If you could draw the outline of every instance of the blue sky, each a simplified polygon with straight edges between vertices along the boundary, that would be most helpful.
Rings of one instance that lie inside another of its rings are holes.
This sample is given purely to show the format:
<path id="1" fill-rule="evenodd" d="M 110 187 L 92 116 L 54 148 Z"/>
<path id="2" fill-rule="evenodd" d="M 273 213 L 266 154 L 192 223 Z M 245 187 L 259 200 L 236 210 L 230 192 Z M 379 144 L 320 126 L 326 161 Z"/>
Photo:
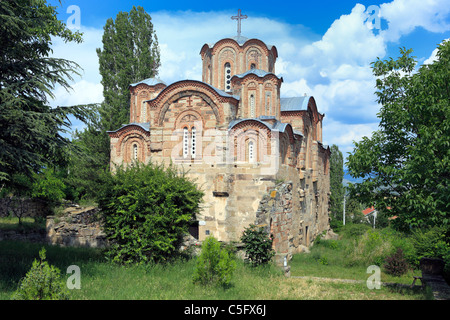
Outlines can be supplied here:
<path id="1" fill-rule="evenodd" d="M 53 42 L 54 56 L 70 59 L 80 64 L 84 70 L 83 75 L 74 79 L 72 92 L 66 92 L 61 88 L 55 88 L 53 105 L 70 105 L 103 101 L 96 49 L 100 47 L 104 24 L 109 17 L 114 18 L 119 11 L 129 11 L 133 5 L 142 6 L 151 15 L 160 44 L 162 63 L 158 76 L 167 83 L 185 79 L 201 80 L 201 59 L 199 53 L 203 44 L 215 42 L 222 38 L 236 36 L 236 22 L 229 18 L 240 10 L 249 18 L 242 21 L 242 35 L 251 38 L 258 38 L 267 43 L 277 47 L 279 56 L 276 65 L 275 73 L 284 79 L 281 95 L 286 97 L 306 94 L 315 96 L 320 112 L 325 113 L 323 139 L 325 144 L 337 144 L 344 153 L 353 150 L 353 143 L 377 129 L 379 105 L 375 102 L 375 79 L 371 72 L 370 63 L 378 57 L 385 59 L 398 56 L 400 47 L 412 48 L 419 64 L 432 62 L 438 44 L 450 37 L 450 7 L 447 0 L 339 1 L 290 1 L 284 2 L 264 1 L 222 1 L 175 1 L 63 0 L 58 17 L 73 27 L 78 27 L 84 34 L 84 42 L 80 44 L 65 44 L 57 39 Z M 74 128 L 82 128 L 82 124 L 73 121 Z M 78 13 L 72 10 L 66 11 L 71 6 L 76 6 Z M 59 3 L 53 0 L 49 3 Z"/>

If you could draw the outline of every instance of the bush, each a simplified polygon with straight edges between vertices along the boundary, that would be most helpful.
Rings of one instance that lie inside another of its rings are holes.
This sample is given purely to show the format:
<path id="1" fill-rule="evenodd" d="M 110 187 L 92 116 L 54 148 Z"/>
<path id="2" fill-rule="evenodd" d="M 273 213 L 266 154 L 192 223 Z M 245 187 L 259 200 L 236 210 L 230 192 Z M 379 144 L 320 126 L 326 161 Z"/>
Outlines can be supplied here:
<path id="1" fill-rule="evenodd" d="M 54 170 L 50 168 L 46 168 L 40 173 L 35 175 L 35 180 L 32 186 L 32 197 L 46 202 L 52 207 L 59 203 L 63 199 L 65 195 L 64 191 L 66 187 L 63 181 L 57 175 Z"/>
<path id="2" fill-rule="evenodd" d="M 226 249 L 222 249 L 220 244 L 214 237 L 210 236 L 205 239 L 202 245 L 202 249 L 201 253 L 197 259 L 196 267 L 193 279 L 194 283 L 199 283 L 203 285 L 216 284 L 224 286 L 228 286 L 230 284 L 233 272 L 236 268 L 236 263 L 230 256 Z"/>
<path id="3" fill-rule="evenodd" d="M 382 265 L 385 259 L 393 250 L 393 246 L 390 238 L 378 230 L 373 229 L 369 229 L 358 239 L 354 241 L 354 245 L 347 254 L 348 254 L 348 264 L 351 265 L 366 265 L 366 266 L 374 264 L 380 266 Z"/>
<path id="4" fill-rule="evenodd" d="M 259 265 L 266 264 L 271 260 L 275 253 L 272 247 L 273 240 L 269 236 L 267 232 L 262 227 L 258 228 L 254 225 L 250 225 L 249 227 L 245 229 L 243 234 L 241 240 L 244 244 L 244 248 L 247 256 L 246 261 L 248 261 L 251 265 L 255 266 Z"/>
<path id="5" fill-rule="evenodd" d="M 104 178 L 103 187 L 99 194 L 98 203 L 104 219 L 104 229 L 110 244 L 107 250 L 107 257 L 113 261 L 126 264 L 131 263 L 154 262 L 166 261 L 176 255 L 182 238 L 199 209 L 199 205 L 203 195 L 192 181 L 188 180 L 183 173 L 178 172 L 172 165 L 165 170 L 162 166 L 136 164 L 125 169 L 119 166 L 115 174 L 107 174 Z"/>
<path id="6" fill-rule="evenodd" d="M 43 247 L 39 253 L 40 260 L 39 261 L 35 259 L 30 270 L 29 270 L 24 279 L 22 279 L 17 290 L 13 294 L 11 298 L 13 300 L 69 300 L 68 292 L 63 281 L 62 281 L 59 269 L 50 265 L 45 261 L 46 257 L 46 252 Z"/>
<path id="7" fill-rule="evenodd" d="M 345 238 L 358 238 L 364 234 L 367 230 L 371 229 L 371 227 L 366 224 L 355 224 L 351 223 L 342 227 L 341 231 Z"/>
<path id="8" fill-rule="evenodd" d="M 398 248 L 396 252 L 392 255 L 388 256 L 385 260 L 384 268 L 386 272 L 387 273 L 397 277 L 402 275 L 406 273 L 409 269 L 409 265 L 407 261 L 404 256 L 403 251 L 402 249 Z"/>
<path id="9" fill-rule="evenodd" d="M 422 258 L 426 257 L 437 258 L 444 258 L 450 251 L 450 241 L 447 234 L 449 231 L 444 228 L 438 227 L 427 229 L 418 229 L 413 232 L 412 236 L 413 244 L 415 248 L 417 253 L 417 257 L 418 261 Z"/>

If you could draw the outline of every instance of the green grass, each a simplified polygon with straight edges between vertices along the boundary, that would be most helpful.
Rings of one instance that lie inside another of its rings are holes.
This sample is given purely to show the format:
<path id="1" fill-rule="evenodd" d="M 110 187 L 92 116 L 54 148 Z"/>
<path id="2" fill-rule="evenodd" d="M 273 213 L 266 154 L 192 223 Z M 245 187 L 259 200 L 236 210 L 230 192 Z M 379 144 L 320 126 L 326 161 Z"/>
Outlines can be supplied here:
<path id="1" fill-rule="evenodd" d="M 16 217 L 8 216 L 10 217 L 1 217 L 0 220 L 0 230 L 4 230 L 35 229 L 45 229 L 45 221 L 44 219 L 36 221 L 34 218 L 30 217 L 25 217 L 21 219 L 21 224 L 19 224 L 19 219 Z"/>
<path id="2" fill-rule="evenodd" d="M 372 273 L 367 273 L 367 268 L 370 266 L 359 265 L 347 266 L 344 261 L 345 255 L 344 256 L 341 251 L 334 251 L 330 249 L 318 248 L 313 248 L 310 254 L 298 254 L 294 255 L 290 263 L 292 276 L 303 276 L 320 277 L 355 280 L 367 280 Z M 385 273 L 381 267 L 381 281 L 389 283 L 411 284 L 413 280 L 413 276 L 420 276 L 421 274 L 420 270 L 415 269 L 400 277 L 396 277 Z M 325 265 L 323 261 L 328 261 Z M 324 260 L 320 260 L 320 258 L 325 258 Z"/>
<path id="3" fill-rule="evenodd" d="M 167 299 L 186 300 L 209 299 L 235 300 L 340 299 L 426 299 L 426 294 L 421 290 L 412 290 L 384 287 L 378 290 L 369 290 L 365 284 L 355 283 L 341 283 L 329 281 L 316 281 L 308 279 L 286 278 L 279 269 L 274 266 L 263 268 L 252 268 L 239 261 L 230 288 L 194 285 L 192 279 L 196 260 L 180 261 L 166 265 L 124 267 L 106 262 L 100 250 L 85 248 L 63 248 L 55 246 L 45 246 L 47 251 L 47 261 L 60 269 L 64 279 L 69 277 L 66 272 L 68 266 L 73 264 L 80 266 L 81 276 L 81 290 L 70 290 L 71 298 L 83 300 L 109 299 Z M 30 268 L 33 260 L 38 257 L 38 253 L 42 245 L 23 242 L 0 241 L 0 299 L 9 299 L 19 281 Z M 352 274 L 358 274 L 357 278 L 366 280 L 368 276 L 362 268 L 346 271 L 334 264 L 332 255 L 328 258 L 329 266 L 314 264 L 310 256 L 295 255 L 291 263 L 291 275 L 304 275 L 348 278 Z"/>

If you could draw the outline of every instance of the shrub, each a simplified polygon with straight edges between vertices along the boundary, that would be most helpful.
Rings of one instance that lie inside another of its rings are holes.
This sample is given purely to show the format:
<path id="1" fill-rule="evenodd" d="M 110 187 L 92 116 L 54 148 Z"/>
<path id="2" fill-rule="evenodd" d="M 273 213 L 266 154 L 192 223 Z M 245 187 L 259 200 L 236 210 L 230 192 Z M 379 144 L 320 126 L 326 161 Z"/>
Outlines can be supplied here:
<path id="1" fill-rule="evenodd" d="M 26 275 L 21 281 L 17 290 L 13 294 L 11 298 L 13 300 L 69 300 L 68 292 L 63 281 L 62 281 L 59 269 L 50 265 L 45 261 L 46 257 L 46 253 L 45 248 L 42 248 L 39 253 L 40 260 L 39 261 L 35 259 L 30 270 L 28 271 Z"/>
<path id="2" fill-rule="evenodd" d="M 374 264 L 379 266 L 383 264 L 385 258 L 392 252 L 393 246 L 389 238 L 379 231 L 380 230 L 369 229 L 358 239 L 354 241 L 354 246 L 347 252 L 348 256 L 348 265 L 370 265 Z"/>
<path id="3" fill-rule="evenodd" d="M 54 170 L 50 168 L 46 168 L 39 174 L 35 174 L 35 180 L 32 186 L 32 197 L 46 202 L 52 207 L 59 203 L 63 199 L 65 195 L 64 191 L 66 187 L 63 181 L 57 175 Z"/>
<path id="4" fill-rule="evenodd" d="M 322 256 L 324 257 L 319 258 L 318 262 L 322 265 L 326 265 L 330 264 L 328 262 L 328 260 L 326 256 Z"/>
<path id="5" fill-rule="evenodd" d="M 404 274 L 408 271 L 409 267 L 409 265 L 405 257 L 404 258 L 403 250 L 399 248 L 398 248 L 396 252 L 392 255 L 388 256 L 385 260 L 384 268 L 386 272 L 386 273 L 390 274 L 394 276 L 400 276 Z"/>
<path id="6" fill-rule="evenodd" d="M 450 241 L 446 233 L 450 232 L 444 228 L 438 227 L 427 229 L 420 229 L 414 230 L 412 236 L 413 244 L 416 250 L 417 254 L 417 259 L 419 260 L 424 257 L 428 257 L 443 258 L 450 250 Z"/>
<path id="7" fill-rule="evenodd" d="M 236 263 L 230 256 L 227 249 L 222 249 L 220 244 L 214 237 L 210 236 L 205 239 L 202 245 L 202 249 L 201 253 L 197 258 L 196 267 L 193 279 L 194 283 L 199 283 L 203 285 L 214 284 L 218 284 L 223 286 L 227 286 L 230 284 L 233 272 L 236 268 Z"/>
<path id="8" fill-rule="evenodd" d="M 370 228 L 371 227 L 366 224 L 355 224 L 351 223 L 342 227 L 341 231 L 346 238 L 357 238 L 363 235 L 366 231 L 370 229 Z"/>
<path id="9" fill-rule="evenodd" d="M 269 236 L 267 232 L 261 227 L 259 228 L 254 225 L 250 225 L 249 227 L 245 229 L 243 234 L 241 240 L 244 244 L 244 248 L 247 256 L 246 261 L 248 261 L 251 265 L 255 266 L 259 265 L 266 264 L 271 260 L 275 253 L 272 247 L 273 240 Z"/>
<path id="10" fill-rule="evenodd" d="M 188 180 L 183 173 L 178 172 L 172 165 L 165 169 L 161 166 L 137 164 L 127 168 L 119 167 L 115 174 L 107 174 L 104 178 L 103 187 L 99 194 L 98 201 L 104 220 L 104 230 L 111 245 L 107 249 L 107 257 L 113 261 L 127 264 L 131 263 L 154 262 L 166 261 L 177 254 L 182 237 L 188 230 L 189 225 L 193 220 L 199 209 L 199 205 L 203 195 L 192 181 Z"/>

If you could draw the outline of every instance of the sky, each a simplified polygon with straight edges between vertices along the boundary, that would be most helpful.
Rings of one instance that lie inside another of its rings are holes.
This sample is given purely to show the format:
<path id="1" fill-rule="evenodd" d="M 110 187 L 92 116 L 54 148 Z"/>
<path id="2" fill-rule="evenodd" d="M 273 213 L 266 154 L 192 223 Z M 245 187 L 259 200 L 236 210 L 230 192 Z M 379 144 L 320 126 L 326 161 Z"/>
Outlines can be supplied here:
<path id="1" fill-rule="evenodd" d="M 205 43 L 214 43 L 220 39 L 237 36 L 237 23 L 230 18 L 240 10 L 249 17 L 242 21 L 242 36 L 259 39 L 267 44 L 276 46 L 278 51 L 275 73 L 284 80 L 281 89 L 281 97 L 311 95 L 315 98 L 319 112 L 324 113 L 323 128 L 323 143 L 330 146 L 336 144 L 345 156 L 354 149 L 354 143 L 378 129 L 379 120 L 377 114 L 380 108 L 376 101 L 375 90 L 375 80 L 370 64 L 378 58 L 383 59 L 399 57 L 399 47 L 412 48 L 419 65 L 434 61 L 438 44 L 450 37 L 450 6 L 447 0 L 347 1 L 250 1 L 240 2 L 188 1 L 62 0 L 62 7 L 56 0 L 49 0 L 50 4 L 58 4 L 58 18 L 66 22 L 69 28 L 83 32 L 83 44 L 65 43 L 58 39 L 52 40 L 53 56 L 77 62 L 83 69 L 82 75 L 73 79 L 71 92 L 57 86 L 53 92 L 55 97 L 51 102 L 52 106 L 65 106 L 90 103 L 99 103 L 103 101 L 101 80 L 96 49 L 102 47 L 103 26 L 108 18 L 115 18 L 120 11 L 130 11 L 133 6 L 142 6 L 151 16 L 160 46 L 161 62 L 158 77 L 168 84 L 185 79 L 201 80 L 201 63 L 200 50 Z M 82 129 L 84 125 L 74 119 L 72 129 Z"/>

